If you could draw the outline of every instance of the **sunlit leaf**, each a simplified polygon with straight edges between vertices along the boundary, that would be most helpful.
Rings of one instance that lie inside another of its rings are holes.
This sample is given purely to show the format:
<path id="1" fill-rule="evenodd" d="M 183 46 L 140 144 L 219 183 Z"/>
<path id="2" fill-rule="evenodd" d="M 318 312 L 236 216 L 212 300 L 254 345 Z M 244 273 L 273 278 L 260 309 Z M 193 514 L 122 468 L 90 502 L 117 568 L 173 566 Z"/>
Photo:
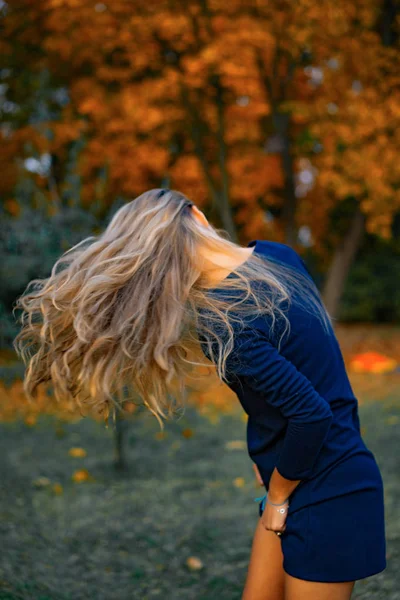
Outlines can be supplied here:
<path id="1" fill-rule="evenodd" d="M 73 457 L 84 457 L 87 455 L 87 451 L 85 449 L 78 447 L 72 447 L 68 452 L 68 454 Z"/>
<path id="2" fill-rule="evenodd" d="M 190 556 L 186 561 L 186 565 L 188 566 L 190 570 L 197 571 L 203 569 L 204 565 L 200 558 L 194 556 Z"/>
<path id="3" fill-rule="evenodd" d="M 92 480 L 92 478 L 88 471 L 85 469 L 81 469 L 76 471 L 75 471 L 72 476 L 72 480 L 77 483 L 79 483 L 87 481 Z"/>
<path id="4" fill-rule="evenodd" d="M 238 477 L 233 480 L 233 482 L 234 486 L 240 488 L 244 487 L 246 482 L 245 483 L 245 479 L 242 477 Z"/>

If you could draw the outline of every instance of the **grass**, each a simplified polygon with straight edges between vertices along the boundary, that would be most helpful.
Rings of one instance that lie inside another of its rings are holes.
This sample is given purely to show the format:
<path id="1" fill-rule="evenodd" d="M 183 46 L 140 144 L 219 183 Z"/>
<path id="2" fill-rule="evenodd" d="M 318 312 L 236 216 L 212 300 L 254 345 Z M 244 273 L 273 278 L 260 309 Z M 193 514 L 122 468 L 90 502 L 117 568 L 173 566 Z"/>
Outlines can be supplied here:
<path id="1" fill-rule="evenodd" d="M 117 473 L 112 466 L 113 450 L 112 430 L 88 419 L 61 426 L 49 417 L 40 419 L 34 428 L 21 423 L 3 424 L 1 428 L 1 470 L 0 525 L 2 544 L 0 563 L 0 599 L 65 600 L 115 600 L 165 598 L 192 600 L 240 600 L 246 574 L 252 538 L 258 516 L 255 498 L 264 492 L 256 483 L 246 449 L 229 450 L 225 445 L 232 440 L 245 440 L 245 424 L 239 411 L 212 424 L 189 406 L 182 420 L 168 423 L 164 437 L 159 435 L 159 426 L 153 418 L 143 413 L 130 426 L 127 438 L 128 471 Z M 388 528 L 388 567 L 384 573 L 357 583 L 355 599 L 369 598 L 391 600 L 398 598 L 396 565 L 400 552 L 400 515 L 396 499 L 399 494 L 398 453 L 394 452 L 400 424 L 395 420 L 400 413 L 390 401 L 367 403 L 359 408 L 366 443 L 376 455 L 385 481 Z M 73 482 L 72 475 L 77 469 L 86 469 L 93 479 L 79 483 Z M 78 446 L 87 449 L 87 457 L 75 458 L 68 454 L 69 448 Z M 191 570 L 186 561 L 192 557 L 201 560 L 202 569 Z M 40 488 L 40 477 L 49 479 Z M 194 431 L 192 436 L 182 435 L 189 430 Z"/>
<path id="2" fill-rule="evenodd" d="M 149 600 L 167 597 L 171 600 L 240 600 L 247 571 L 253 533 L 258 519 L 258 504 L 253 500 L 264 492 L 257 484 L 245 446 L 246 426 L 239 404 L 236 411 L 212 423 L 190 406 L 182 418 L 166 424 L 165 435 L 160 435 L 157 421 L 148 413 L 136 414 L 126 434 L 127 470 L 120 473 L 113 468 L 113 431 L 87 418 L 76 423 L 62 424 L 50 417 L 41 417 L 34 427 L 18 422 L 0 424 L 0 540 L 0 600 Z M 360 401 L 360 418 L 364 440 L 375 455 L 384 479 L 388 567 L 382 574 L 357 582 L 352 600 L 396 600 L 400 599 L 398 569 L 400 554 L 400 482 L 399 477 L 400 373 L 391 375 L 351 376 L 352 384 Z M 398 357 L 398 332 L 381 332 L 375 338 L 354 329 L 343 341 L 343 332 L 337 331 L 345 356 L 367 349 L 382 351 L 379 340 L 384 339 L 392 356 Z M 71 447 L 85 448 L 87 455 L 79 458 L 68 455 Z M 89 476 L 80 483 L 73 480 L 73 473 L 86 470 Z M 240 440 L 231 450 L 228 442 Z M 191 563 L 202 568 L 189 568 Z"/>
<path id="3" fill-rule="evenodd" d="M 252 499 L 260 494 L 245 450 L 224 451 L 225 442 L 238 438 L 243 439 L 245 424 L 238 416 L 222 418 L 219 424 L 213 425 L 189 408 L 182 420 L 168 423 L 165 438 L 158 439 L 159 426 L 154 419 L 143 415 L 131 424 L 128 439 L 129 470 L 125 473 L 116 473 L 112 466 L 113 450 L 112 431 L 88 419 L 63 426 L 64 435 L 50 418 L 41 419 L 33 429 L 20 423 L 1 426 L 2 479 L 3 483 L 0 501 L 1 536 L 6 549 L 0 560 L 0 598 L 50 598 L 54 600 L 111 598 L 115 599 L 164 597 L 166 592 L 174 598 L 239 598 L 248 559 L 252 533 L 257 517 L 257 505 Z M 94 480 L 77 484 L 71 478 L 74 470 L 86 468 Z M 71 446 L 83 446 L 87 451 L 87 457 L 78 459 L 67 455 Z M 191 557 L 199 557 L 204 567 L 200 570 L 191 570 L 185 562 Z M 41 477 L 47 477 L 51 483 L 40 488 L 33 483 Z M 52 483 L 62 484 L 62 493 L 54 493 Z M 244 486 L 236 487 L 236 477 L 244 477 Z M 189 428 L 195 433 L 189 438 L 181 434 Z"/>

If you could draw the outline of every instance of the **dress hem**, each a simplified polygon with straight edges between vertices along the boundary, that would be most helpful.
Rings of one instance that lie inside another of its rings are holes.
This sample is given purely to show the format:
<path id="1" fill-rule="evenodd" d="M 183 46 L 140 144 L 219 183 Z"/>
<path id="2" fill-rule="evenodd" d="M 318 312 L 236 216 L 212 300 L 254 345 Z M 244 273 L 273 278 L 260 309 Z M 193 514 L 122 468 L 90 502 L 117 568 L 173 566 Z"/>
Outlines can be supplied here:
<path id="1" fill-rule="evenodd" d="M 283 567 L 284 572 L 289 575 L 293 577 L 307 581 L 311 581 L 321 583 L 344 583 L 354 581 L 358 581 L 378 574 L 384 571 L 387 567 L 387 563 L 385 563 L 385 566 L 379 568 L 372 571 L 368 574 L 351 578 L 333 578 L 321 579 L 321 575 L 314 575 L 310 574 L 306 575 L 302 574 L 298 574 L 291 572 L 284 566 Z"/>

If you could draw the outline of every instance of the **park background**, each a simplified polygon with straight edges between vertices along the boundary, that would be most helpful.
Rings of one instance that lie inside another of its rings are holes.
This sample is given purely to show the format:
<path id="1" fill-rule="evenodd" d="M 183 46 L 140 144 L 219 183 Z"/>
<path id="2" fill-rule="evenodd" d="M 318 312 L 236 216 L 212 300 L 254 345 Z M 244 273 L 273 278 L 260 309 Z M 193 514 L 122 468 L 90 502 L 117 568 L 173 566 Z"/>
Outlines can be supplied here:
<path id="1" fill-rule="evenodd" d="M 400 380 L 400 77 L 399 0 L 318 1 L 216 0 L 115 0 L 103 3 L 90 0 L 0 0 L 0 220 L 0 395 L 0 527 L 2 547 L 0 562 L 0 599 L 73 600 L 170 598 L 205 600 L 240 599 L 259 508 L 253 499 L 261 495 L 245 447 L 245 418 L 233 394 L 213 376 L 204 376 L 190 392 L 185 415 L 161 432 L 155 419 L 132 403 L 130 418 L 107 428 L 95 418 L 85 418 L 43 391 L 35 404 L 28 404 L 22 390 L 23 366 L 16 359 L 11 343 L 19 328 L 12 311 L 14 301 L 32 278 L 47 277 L 56 258 L 82 238 L 100 233 L 120 206 L 151 187 L 169 187 L 183 191 L 204 211 L 209 220 L 242 246 L 257 238 L 287 243 L 300 253 L 318 285 L 334 323 L 354 390 L 359 400 L 362 436 L 376 457 L 384 478 L 389 566 L 381 575 L 356 583 L 355 599 L 394 600 L 400 596 L 397 566 L 400 555 L 399 470 Z"/>

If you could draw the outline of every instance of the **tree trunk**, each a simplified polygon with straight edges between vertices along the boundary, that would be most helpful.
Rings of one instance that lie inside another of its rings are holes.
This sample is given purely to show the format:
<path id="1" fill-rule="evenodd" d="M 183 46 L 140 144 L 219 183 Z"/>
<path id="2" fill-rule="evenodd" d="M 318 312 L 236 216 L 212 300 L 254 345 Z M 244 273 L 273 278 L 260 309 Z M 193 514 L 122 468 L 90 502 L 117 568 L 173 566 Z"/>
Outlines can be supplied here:
<path id="1" fill-rule="evenodd" d="M 322 295 L 327 308 L 332 317 L 336 316 L 346 280 L 351 266 L 361 242 L 364 230 L 365 217 L 358 208 L 350 228 L 347 234 L 342 242 L 335 252 L 333 260 L 327 275 L 326 281 Z M 380 33 L 383 46 L 392 46 L 398 40 L 398 33 L 394 26 L 398 12 L 398 4 L 393 0 L 384 0 L 382 8 L 380 27 Z"/>
<path id="2" fill-rule="evenodd" d="M 275 128 L 282 140 L 282 163 L 284 178 L 284 203 L 282 215 L 285 231 L 285 242 L 290 246 L 294 247 L 297 241 L 296 215 L 297 205 L 297 200 L 295 192 L 294 167 L 291 150 L 290 129 L 290 114 L 286 113 L 278 113 L 273 116 Z"/>
<path id="3" fill-rule="evenodd" d="M 224 109 L 223 92 L 219 77 L 214 77 L 214 85 L 216 92 L 217 113 L 218 125 L 217 137 L 219 152 L 219 161 L 221 181 L 221 189 L 219 207 L 219 212 L 223 227 L 229 234 L 233 242 L 238 243 L 236 227 L 233 217 L 232 210 L 230 203 L 229 192 L 229 177 L 227 167 L 227 151 L 225 139 L 225 126 Z"/>
<path id="4" fill-rule="evenodd" d="M 282 213 L 285 235 L 285 242 L 292 247 L 296 246 L 297 240 L 296 213 L 297 209 L 297 199 L 295 191 L 294 161 L 292 151 L 292 142 L 290 134 L 291 114 L 285 111 L 281 111 L 281 104 L 287 99 L 288 87 L 293 80 L 297 65 L 287 56 L 289 63 L 286 77 L 280 80 L 280 90 L 276 91 L 276 83 L 278 79 L 279 67 L 282 56 L 282 49 L 277 42 L 273 60 L 272 77 L 267 76 L 265 69 L 263 56 L 258 52 L 257 61 L 261 79 L 264 84 L 266 95 L 269 100 L 271 108 L 272 122 L 275 134 L 267 140 L 266 148 L 270 140 L 276 146 L 272 153 L 280 152 L 282 160 L 282 165 L 284 180 L 284 195 Z"/>
<path id="5" fill-rule="evenodd" d="M 121 471 L 125 470 L 127 465 L 125 455 L 125 433 L 127 429 L 127 421 L 120 414 L 118 410 L 116 414 L 116 419 L 114 433 L 114 449 L 115 455 L 114 462 L 114 466 L 117 470 Z"/>
<path id="6" fill-rule="evenodd" d="M 221 180 L 221 184 L 214 179 L 206 155 L 203 144 L 203 130 L 207 128 L 199 116 L 199 114 L 190 100 L 188 91 L 182 84 L 181 91 L 181 95 L 183 103 L 187 111 L 188 118 L 191 124 L 191 137 L 193 142 L 195 153 L 201 165 L 206 183 L 212 202 L 212 210 L 220 219 L 222 227 L 227 231 L 232 240 L 237 243 L 238 239 L 236 226 L 234 221 L 229 198 L 229 187 L 228 174 L 226 166 L 226 149 L 223 108 L 222 99 L 222 89 L 218 93 L 217 101 L 218 121 L 218 127 L 219 161 Z"/>
<path id="7" fill-rule="evenodd" d="M 365 218 L 358 207 L 349 229 L 341 242 L 336 248 L 332 262 L 328 271 L 322 293 L 324 303 L 331 317 L 336 318 L 338 311 L 340 302 L 349 271 L 361 242 L 363 235 Z"/>

